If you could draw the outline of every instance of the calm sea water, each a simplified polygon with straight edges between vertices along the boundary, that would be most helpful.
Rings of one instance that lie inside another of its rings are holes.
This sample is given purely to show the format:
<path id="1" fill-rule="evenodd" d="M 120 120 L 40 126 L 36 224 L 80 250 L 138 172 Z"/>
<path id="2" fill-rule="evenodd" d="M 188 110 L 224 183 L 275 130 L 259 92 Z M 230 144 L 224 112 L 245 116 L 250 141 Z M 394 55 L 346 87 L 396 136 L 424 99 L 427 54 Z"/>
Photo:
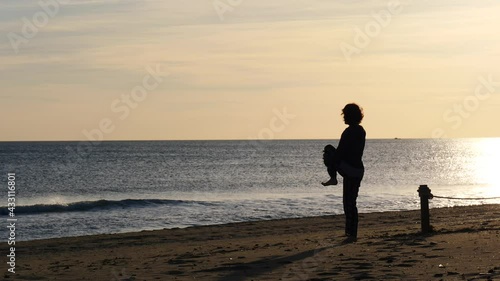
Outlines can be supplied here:
<path id="1" fill-rule="evenodd" d="M 329 178 L 322 162 L 322 149 L 327 143 L 337 144 L 337 140 L 276 141 L 168 141 L 146 142 L 104 142 L 99 144 L 83 146 L 77 142 L 34 142 L 0 143 L 3 195 L 0 200 L 2 218 L 7 219 L 7 173 L 16 173 L 16 197 L 17 239 L 23 240 L 192 226 L 256 220 L 342 214 L 341 187 L 324 187 L 319 183 Z M 500 197 L 500 179 L 497 168 L 500 163 L 500 139 L 469 139 L 441 140 L 367 140 L 364 159 L 367 171 L 360 191 L 359 206 L 361 212 L 419 209 L 417 189 L 420 184 L 428 184 L 435 195 L 458 197 Z M 500 200 L 453 200 L 433 199 L 431 207 L 493 203 L 500 203 Z"/>

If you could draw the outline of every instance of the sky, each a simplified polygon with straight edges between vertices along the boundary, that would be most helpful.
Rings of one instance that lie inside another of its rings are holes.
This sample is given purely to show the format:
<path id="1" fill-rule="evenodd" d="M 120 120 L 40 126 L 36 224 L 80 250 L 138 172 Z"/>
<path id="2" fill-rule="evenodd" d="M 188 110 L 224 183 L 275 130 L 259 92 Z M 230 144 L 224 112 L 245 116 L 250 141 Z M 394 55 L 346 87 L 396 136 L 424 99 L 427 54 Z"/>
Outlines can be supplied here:
<path id="1" fill-rule="evenodd" d="M 500 127 L 495 124 L 500 118 L 500 1 L 446 1 L 244 0 L 1 0 L 0 8 L 0 141 L 61 140 L 184 140 L 240 139 L 337 139 L 345 127 L 340 114 L 344 104 L 354 102 L 363 107 L 365 115 L 363 122 L 368 138 L 423 138 L 500 137 Z"/>

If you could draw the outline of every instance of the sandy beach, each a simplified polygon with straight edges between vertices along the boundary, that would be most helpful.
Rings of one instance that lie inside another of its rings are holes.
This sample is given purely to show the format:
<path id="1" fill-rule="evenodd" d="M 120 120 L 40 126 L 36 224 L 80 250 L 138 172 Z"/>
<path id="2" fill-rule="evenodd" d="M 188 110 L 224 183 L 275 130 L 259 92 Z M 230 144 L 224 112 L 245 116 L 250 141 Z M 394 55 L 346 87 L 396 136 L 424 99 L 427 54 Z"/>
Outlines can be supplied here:
<path id="1" fill-rule="evenodd" d="M 254 222 L 120 234 L 102 235 L 20 242 L 16 246 L 16 274 L 7 273 L 7 267 L 3 275 L 5 280 L 365 280 L 500 280 L 500 205 L 477 206 L 431 209 L 431 223 L 436 231 L 429 235 L 420 235 L 420 211 L 408 211 L 361 214 L 359 240 L 353 244 L 343 244 L 344 216 L 333 216 Z"/>

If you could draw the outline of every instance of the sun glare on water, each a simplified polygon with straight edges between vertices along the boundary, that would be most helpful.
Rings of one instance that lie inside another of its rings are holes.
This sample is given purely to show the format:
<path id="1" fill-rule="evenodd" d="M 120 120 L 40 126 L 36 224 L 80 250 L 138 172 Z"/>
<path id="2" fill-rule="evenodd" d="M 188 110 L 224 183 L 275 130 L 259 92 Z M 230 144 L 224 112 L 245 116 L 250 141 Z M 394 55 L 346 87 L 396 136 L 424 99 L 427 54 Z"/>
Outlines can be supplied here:
<path id="1" fill-rule="evenodd" d="M 477 142 L 473 147 L 475 156 L 475 164 L 473 168 L 477 176 L 477 180 L 487 187 L 483 196 L 494 197 L 500 197 L 500 138 L 493 138 L 491 139 L 483 139 Z"/>

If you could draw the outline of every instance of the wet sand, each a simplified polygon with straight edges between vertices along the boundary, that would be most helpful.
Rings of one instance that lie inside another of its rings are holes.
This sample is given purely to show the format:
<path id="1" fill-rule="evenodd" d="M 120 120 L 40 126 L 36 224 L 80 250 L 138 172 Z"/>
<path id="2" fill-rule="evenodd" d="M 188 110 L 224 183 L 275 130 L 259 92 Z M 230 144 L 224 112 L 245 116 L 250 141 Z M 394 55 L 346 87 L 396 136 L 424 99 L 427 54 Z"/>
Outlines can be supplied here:
<path id="1" fill-rule="evenodd" d="M 20 242 L 16 246 L 16 274 L 8 273 L 6 263 L 3 275 L 5 280 L 366 280 L 500 280 L 500 205 L 477 206 L 431 209 L 431 222 L 435 230 L 431 235 L 420 235 L 420 211 L 410 211 L 360 214 L 359 240 L 352 244 L 343 244 L 344 216 L 332 216 L 255 222 L 120 234 L 102 235 Z"/>

